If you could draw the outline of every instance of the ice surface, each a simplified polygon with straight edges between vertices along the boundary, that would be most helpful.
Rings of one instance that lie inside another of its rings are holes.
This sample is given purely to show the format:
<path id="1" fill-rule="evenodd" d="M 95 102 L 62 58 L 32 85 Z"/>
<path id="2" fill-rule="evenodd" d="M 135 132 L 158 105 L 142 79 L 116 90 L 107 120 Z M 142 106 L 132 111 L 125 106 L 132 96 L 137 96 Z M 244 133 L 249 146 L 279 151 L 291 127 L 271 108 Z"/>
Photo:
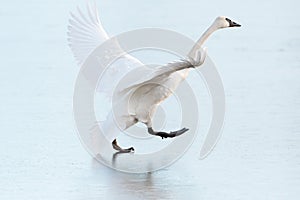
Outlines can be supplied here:
<path id="1" fill-rule="evenodd" d="M 157 27 L 171 29 L 187 35 L 196 40 L 217 15 L 226 15 L 242 24 L 240 29 L 218 31 L 206 44 L 210 57 L 214 60 L 222 76 L 227 96 L 226 122 L 222 138 L 213 153 L 205 160 L 199 161 L 197 157 L 201 140 L 197 141 L 182 159 L 166 169 L 150 174 L 135 175 L 118 173 L 95 162 L 82 147 L 76 134 L 72 110 L 72 100 L 74 81 L 79 70 L 67 46 L 66 37 L 68 14 L 79 2 L 74 0 L 54 1 L 12 1 L 1 2 L 0 13 L 0 46 L 1 62 L 0 71 L 1 93 L 0 178 L 0 199 L 130 199 L 295 199 L 299 199 L 300 171 L 300 49 L 299 2 L 291 0 L 257 1 L 201 1 L 197 0 L 185 1 L 142 1 L 138 0 L 112 1 L 100 0 L 98 4 L 103 24 L 109 33 L 114 35 L 127 30 L 145 27 Z M 198 81 L 191 72 L 190 81 Z M 123 145 L 130 145 L 130 141 L 123 141 Z"/>

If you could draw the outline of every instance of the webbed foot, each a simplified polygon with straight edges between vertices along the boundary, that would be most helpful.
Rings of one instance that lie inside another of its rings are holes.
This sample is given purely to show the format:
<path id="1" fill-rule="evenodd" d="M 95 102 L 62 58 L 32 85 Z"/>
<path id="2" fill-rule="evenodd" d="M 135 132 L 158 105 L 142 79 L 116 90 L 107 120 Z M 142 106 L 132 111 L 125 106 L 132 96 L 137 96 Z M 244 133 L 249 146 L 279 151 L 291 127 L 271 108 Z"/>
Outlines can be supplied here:
<path id="1" fill-rule="evenodd" d="M 127 148 L 125 149 L 120 147 L 117 143 L 116 138 L 112 143 L 113 148 L 119 152 L 122 153 L 127 153 L 134 152 L 135 151 L 133 147 Z"/>
<path id="2" fill-rule="evenodd" d="M 152 128 L 148 128 L 148 131 L 150 134 L 162 137 L 162 139 L 167 138 L 171 138 L 176 137 L 183 134 L 184 133 L 190 129 L 184 128 L 183 128 L 179 130 L 175 131 L 171 131 L 170 133 L 164 132 L 157 132 L 153 131 L 153 129 Z"/>

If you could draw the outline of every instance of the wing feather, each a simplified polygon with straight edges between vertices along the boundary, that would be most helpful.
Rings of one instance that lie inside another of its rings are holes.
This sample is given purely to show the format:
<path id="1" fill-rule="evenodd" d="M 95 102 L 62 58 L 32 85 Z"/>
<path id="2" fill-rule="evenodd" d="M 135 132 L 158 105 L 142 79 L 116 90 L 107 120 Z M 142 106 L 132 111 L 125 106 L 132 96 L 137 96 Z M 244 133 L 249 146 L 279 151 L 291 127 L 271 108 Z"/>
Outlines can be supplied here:
<path id="1" fill-rule="evenodd" d="M 86 9 L 86 14 L 77 6 L 77 13 L 70 12 L 70 16 L 68 30 L 68 37 L 69 45 L 79 65 L 82 65 L 89 55 L 95 48 L 108 39 L 109 39 L 108 35 L 103 28 L 98 16 L 96 5 L 92 6 L 88 1 Z"/>
<path id="2" fill-rule="evenodd" d="M 103 28 L 99 18 L 97 7 L 95 1 L 88 1 L 85 10 L 79 7 L 76 8 L 76 12 L 70 12 L 70 16 L 68 28 L 68 39 L 69 45 L 72 51 L 75 58 L 80 66 L 83 65 L 86 60 L 94 50 L 104 42 L 110 39 L 107 33 Z M 134 68 L 139 67 L 144 65 L 138 59 L 128 54 L 122 50 L 118 42 L 114 40 L 110 45 L 109 49 L 120 53 L 124 56 L 122 56 L 115 62 L 110 65 L 108 69 L 99 61 L 95 57 L 90 57 L 91 60 L 94 60 L 92 64 L 96 66 L 101 71 L 105 71 L 105 73 L 98 85 L 97 90 L 98 92 L 103 93 L 110 99 L 116 85 L 124 75 L 130 71 Z"/>
<path id="3" fill-rule="evenodd" d="M 150 69 L 146 67 L 145 66 L 144 70 L 140 70 L 139 73 L 141 73 L 141 76 L 135 76 L 138 77 L 144 77 L 136 81 L 131 84 L 123 84 L 128 86 L 125 88 L 120 88 L 119 90 L 121 95 L 123 95 L 129 92 L 138 88 L 143 85 L 145 85 L 151 83 L 155 83 L 163 85 L 171 74 L 185 69 L 191 68 L 195 67 L 187 60 L 180 60 L 180 61 L 169 63 L 166 65 L 159 67 L 155 69 Z M 150 74 L 146 77 L 142 75 L 146 75 Z M 153 72 L 149 73 L 149 70 Z"/>

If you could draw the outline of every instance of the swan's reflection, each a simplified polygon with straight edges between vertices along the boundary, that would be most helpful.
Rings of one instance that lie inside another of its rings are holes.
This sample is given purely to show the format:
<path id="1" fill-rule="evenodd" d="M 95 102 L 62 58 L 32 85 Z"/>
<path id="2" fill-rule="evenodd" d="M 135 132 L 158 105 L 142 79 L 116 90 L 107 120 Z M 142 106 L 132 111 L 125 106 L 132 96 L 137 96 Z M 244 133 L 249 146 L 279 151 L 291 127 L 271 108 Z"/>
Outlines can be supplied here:
<path id="1" fill-rule="evenodd" d="M 103 188 L 103 184 L 107 187 L 105 195 L 105 199 L 121 199 L 119 198 L 126 199 L 175 199 L 171 193 L 166 186 L 165 181 L 160 177 L 155 176 L 155 173 L 132 174 L 128 173 L 122 173 L 111 169 L 102 165 L 96 159 L 92 159 L 92 167 L 97 177 L 101 176 L 99 179 L 99 183 Z M 122 155 L 122 153 L 115 153 L 112 159 L 116 164 L 118 157 Z M 103 199 L 102 195 L 99 199 Z"/>
<path id="2" fill-rule="evenodd" d="M 119 155 L 124 153 L 126 152 L 117 152 L 113 154 L 112 159 L 112 163 L 113 167 L 116 167 L 116 160 L 118 156 Z"/>

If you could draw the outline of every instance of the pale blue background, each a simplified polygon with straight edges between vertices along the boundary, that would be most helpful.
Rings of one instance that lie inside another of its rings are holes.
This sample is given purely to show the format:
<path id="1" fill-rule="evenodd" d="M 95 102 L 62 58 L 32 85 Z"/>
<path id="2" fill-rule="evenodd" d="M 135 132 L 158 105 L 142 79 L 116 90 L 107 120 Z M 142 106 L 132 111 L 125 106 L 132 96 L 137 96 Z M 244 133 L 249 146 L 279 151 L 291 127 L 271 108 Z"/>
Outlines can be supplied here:
<path id="1" fill-rule="evenodd" d="M 205 160 L 199 161 L 196 156 L 199 149 L 196 145 L 176 164 L 166 169 L 152 174 L 138 175 L 128 175 L 115 172 L 102 166 L 90 158 L 81 145 L 75 131 L 72 110 L 72 98 L 74 82 L 79 70 L 67 45 L 66 38 L 68 14 L 80 2 L 73 0 L 64 0 L 40 1 L 34 0 L 22 1 L 12 0 L 1 3 L 0 10 L 0 86 L 1 101 L 0 110 L 0 199 L 156 199 L 299 199 L 298 191 L 300 183 L 300 44 L 299 4 L 296 0 L 244 1 L 233 0 L 219 1 L 187 0 L 183 1 L 159 0 L 146 1 L 136 0 L 112 1 L 105 0 L 97 1 L 104 27 L 111 35 L 141 27 L 157 27 L 169 29 L 182 33 L 196 40 L 216 16 L 225 14 L 243 25 L 242 29 L 230 30 L 223 30 L 215 34 L 206 44 L 210 56 L 215 62 L 222 76 L 227 96 L 227 116 L 223 136 L 213 153 Z"/>

